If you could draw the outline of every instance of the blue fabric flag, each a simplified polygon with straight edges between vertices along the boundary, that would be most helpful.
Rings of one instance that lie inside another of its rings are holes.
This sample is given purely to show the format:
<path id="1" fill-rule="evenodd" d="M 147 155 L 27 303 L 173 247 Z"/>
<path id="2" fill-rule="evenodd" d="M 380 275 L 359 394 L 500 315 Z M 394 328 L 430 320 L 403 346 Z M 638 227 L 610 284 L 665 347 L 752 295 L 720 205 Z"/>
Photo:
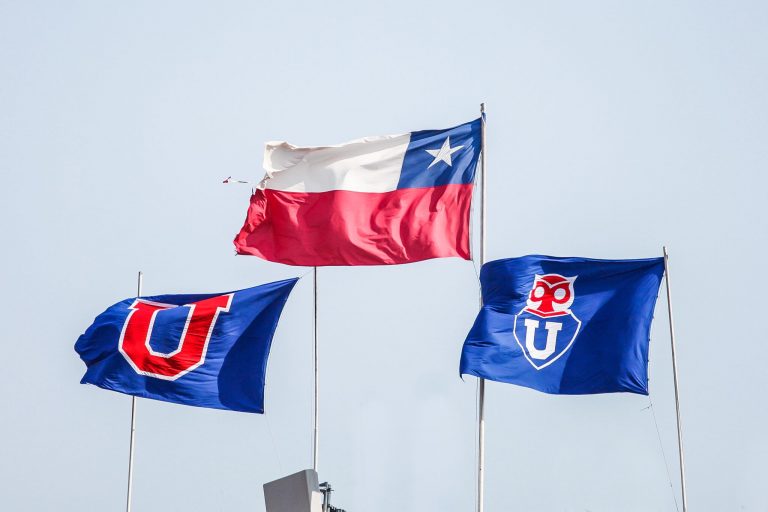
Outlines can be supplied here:
<path id="1" fill-rule="evenodd" d="M 663 258 L 628 260 L 605 260 L 528 255 L 523 257 L 492 261 L 482 266 L 480 278 L 482 287 L 483 306 L 464 343 L 459 373 L 523 386 L 553 394 L 588 394 L 618 392 L 648 394 L 647 368 L 650 326 L 664 268 Z"/>
<path id="2" fill-rule="evenodd" d="M 96 318 L 94 322 L 76 342 L 75 349 L 87 366 L 87 370 L 81 382 L 136 396 L 194 406 L 258 413 L 263 413 L 265 373 L 272 338 L 285 303 L 297 279 L 289 279 L 229 293 L 197 295 L 164 295 L 126 299 L 110 307 Z"/>

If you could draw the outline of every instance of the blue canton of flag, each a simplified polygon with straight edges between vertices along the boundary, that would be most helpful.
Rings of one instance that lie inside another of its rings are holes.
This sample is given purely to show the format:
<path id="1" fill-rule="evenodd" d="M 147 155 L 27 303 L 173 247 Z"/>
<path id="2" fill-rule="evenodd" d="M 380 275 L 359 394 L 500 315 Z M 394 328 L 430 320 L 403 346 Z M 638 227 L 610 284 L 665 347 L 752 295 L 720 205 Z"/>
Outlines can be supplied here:
<path id="1" fill-rule="evenodd" d="M 455 184 L 473 184 L 476 167 L 480 151 L 482 119 L 475 120 L 446 130 L 425 130 L 412 132 L 403 160 L 400 177 L 396 189 L 434 187 Z"/>
<path id="2" fill-rule="evenodd" d="M 75 349 L 88 367 L 81 382 L 136 396 L 194 406 L 258 413 L 264 413 L 264 386 L 267 361 L 273 336 L 284 305 L 297 279 L 289 279 L 229 293 L 197 295 L 165 295 L 126 299 L 110 307 L 96 318 L 94 322 L 76 342 Z"/>
<path id="3" fill-rule="evenodd" d="M 481 268 L 483 306 L 463 346 L 459 372 L 495 381 L 515 384 L 554 394 L 588 394 L 618 392 L 648 394 L 647 369 L 650 326 L 664 268 L 663 258 L 628 260 L 603 260 L 532 255 L 489 262 Z"/>

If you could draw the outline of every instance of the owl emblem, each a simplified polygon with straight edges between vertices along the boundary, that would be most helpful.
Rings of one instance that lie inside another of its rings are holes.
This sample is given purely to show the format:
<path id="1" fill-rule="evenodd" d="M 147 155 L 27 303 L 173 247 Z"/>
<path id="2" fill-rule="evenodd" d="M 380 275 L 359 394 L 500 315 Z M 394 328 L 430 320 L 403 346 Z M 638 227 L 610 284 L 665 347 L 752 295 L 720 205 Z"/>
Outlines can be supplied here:
<path id="1" fill-rule="evenodd" d="M 566 315 L 570 314 L 570 307 L 573 303 L 574 299 L 574 291 L 573 286 L 574 282 L 578 276 L 568 277 L 557 274 L 548 274 L 544 275 L 535 275 L 533 285 L 528 297 L 526 310 L 540 317 L 553 317 Z"/>

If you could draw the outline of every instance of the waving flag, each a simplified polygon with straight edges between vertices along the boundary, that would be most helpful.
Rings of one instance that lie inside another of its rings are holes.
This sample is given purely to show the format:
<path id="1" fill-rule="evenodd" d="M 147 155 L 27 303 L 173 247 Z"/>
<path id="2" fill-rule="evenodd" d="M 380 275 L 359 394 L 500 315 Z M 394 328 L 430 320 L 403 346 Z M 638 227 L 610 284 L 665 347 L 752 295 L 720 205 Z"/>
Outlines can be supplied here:
<path id="1" fill-rule="evenodd" d="M 285 302 L 297 279 L 289 279 L 229 293 L 198 295 L 165 295 L 126 299 L 110 307 L 96 318 L 94 322 L 76 342 L 75 349 L 88 367 L 81 382 L 136 396 L 195 406 L 259 413 L 263 413 L 265 372 L 272 338 Z"/>
<path id="2" fill-rule="evenodd" d="M 422 131 L 392 136 L 370 137 L 335 146 L 317 147 L 297 147 L 284 142 L 267 143 L 264 159 L 266 174 L 252 196 L 245 223 L 234 242 L 238 253 L 255 255 L 267 260 L 293 265 L 314 266 L 398 264 L 442 257 L 470 258 L 469 217 L 474 177 L 481 144 L 481 119 L 449 129 Z"/>
<path id="3" fill-rule="evenodd" d="M 650 327 L 664 266 L 663 258 L 628 260 L 601 260 L 582 258 L 559 258 L 547 256 L 527 256 L 489 262 L 481 268 L 483 306 L 464 344 L 459 372 L 491 380 L 515 384 L 554 394 L 586 394 L 616 392 L 648 394 L 647 367 Z"/>

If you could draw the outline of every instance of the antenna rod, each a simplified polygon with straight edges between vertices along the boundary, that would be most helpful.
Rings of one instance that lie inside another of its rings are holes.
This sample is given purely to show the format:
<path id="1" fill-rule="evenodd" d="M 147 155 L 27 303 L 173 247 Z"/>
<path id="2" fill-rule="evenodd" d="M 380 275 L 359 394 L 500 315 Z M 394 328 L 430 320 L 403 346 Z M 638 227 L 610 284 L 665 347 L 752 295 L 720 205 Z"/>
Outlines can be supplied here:
<path id="1" fill-rule="evenodd" d="M 687 499 L 685 479 L 685 471 L 681 421 L 679 397 L 678 372 L 677 367 L 673 315 L 671 293 L 671 287 L 668 261 L 669 257 L 666 246 L 663 249 L 667 300 L 671 347 L 676 414 L 678 446 L 680 471 L 683 512 L 687 512 Z"/>
<path id="2" fill-rule="evenodd" d="M 478 449 L 477 472 L 477 512 L 483 512 L 484 508 L 484 472 L 485 450 L 485 421 L 484 417 L 485 401 L 485 379 L 480 378 L 478 392 Z M 482 179 L 481 184 L 480 234 L 480 267 L 485 263 L 486 251 L 486 192 L 487 178 L 485 139 L 485 103 L 481 103 L 480 107 L 481 117 L 481 151 L 480 158 Z M 482 291 L 481 289 L 480 306 L 482 309 Z"/>
<path id="3" fill-rule="evenodd" d="M 126 512 L 131 512 L 132 496 L 133 465 L 135 441 L 136 417 L 136 410 L 137 398 L 133 395 L 131 398 L 131 418 L 130 441 L 129 455 L 128 474 L 126 508 Z M 139 270 L 137 281 L 137 298 L 141 296 L 142 292 L 143 273 Z"/>
<path id="4" fill-rule="evenodd" d="M 318 429 L 319 421 L 319 410 L 318 387 L 319 383 L 318 366 L 318 295 L 317 266 L 313 267 L 313 349 L 314 369 L 313 414 L 313 429 L 312 452 L 312 464 L 313 470 L 317 472 L 318 468 L 319 444 L 319 433 Z"/>

